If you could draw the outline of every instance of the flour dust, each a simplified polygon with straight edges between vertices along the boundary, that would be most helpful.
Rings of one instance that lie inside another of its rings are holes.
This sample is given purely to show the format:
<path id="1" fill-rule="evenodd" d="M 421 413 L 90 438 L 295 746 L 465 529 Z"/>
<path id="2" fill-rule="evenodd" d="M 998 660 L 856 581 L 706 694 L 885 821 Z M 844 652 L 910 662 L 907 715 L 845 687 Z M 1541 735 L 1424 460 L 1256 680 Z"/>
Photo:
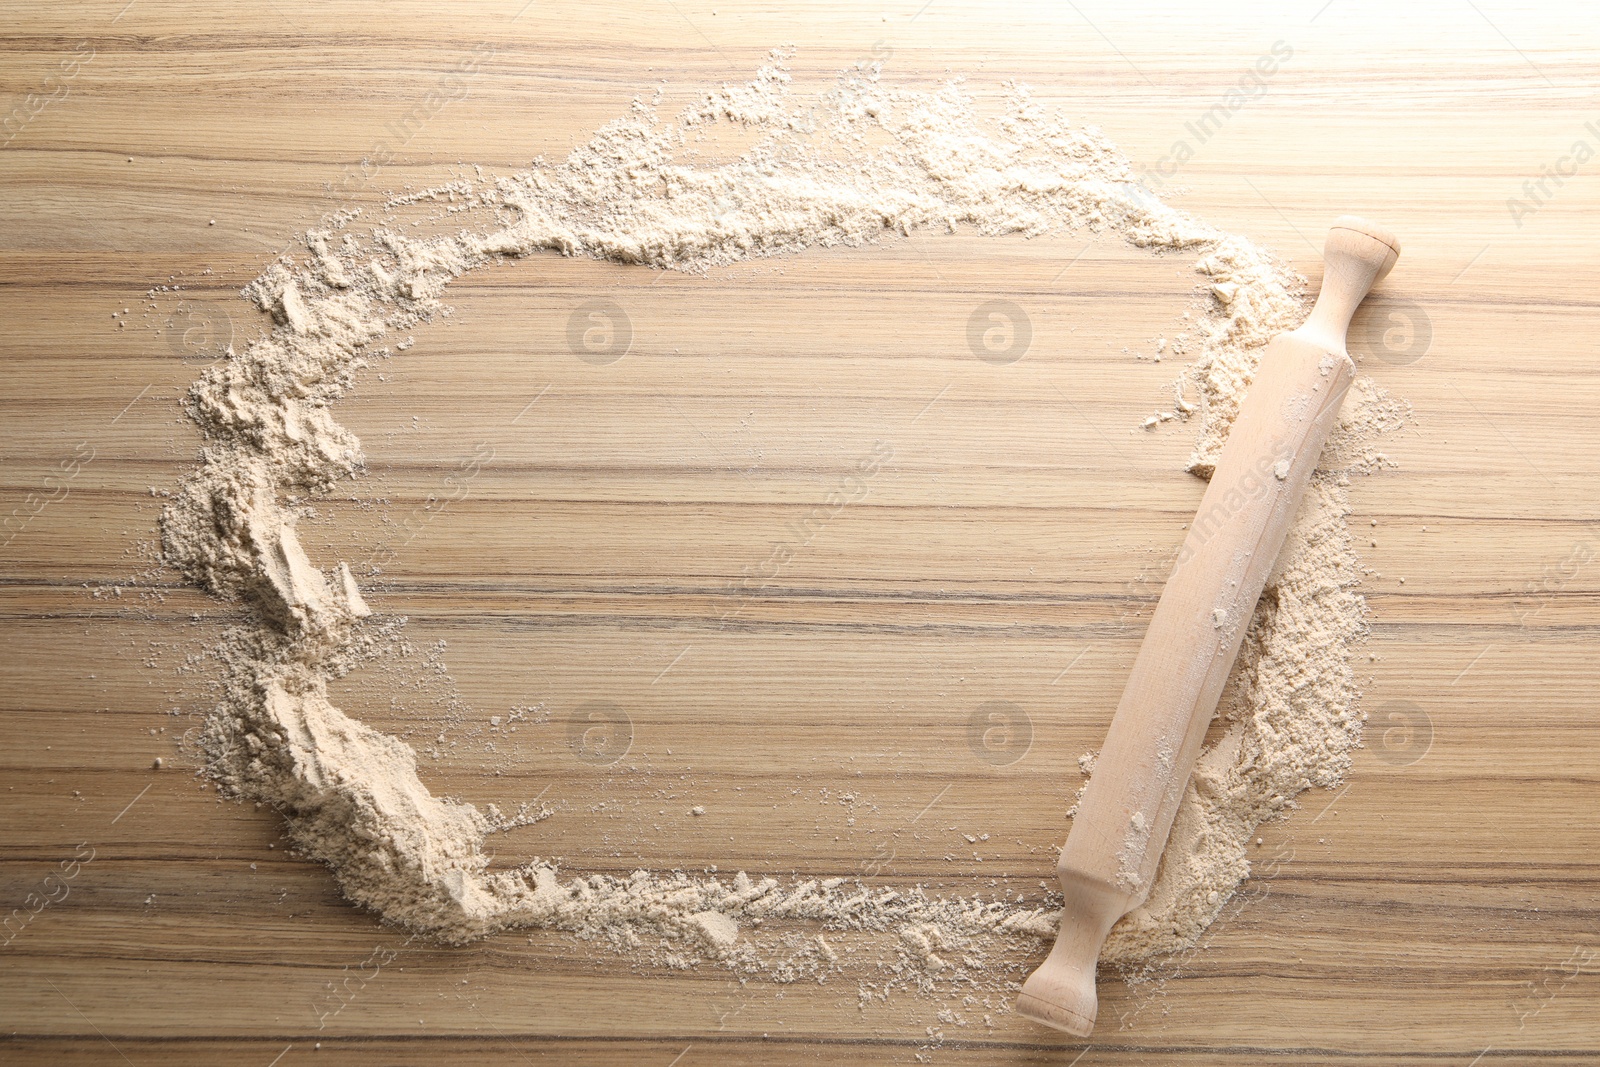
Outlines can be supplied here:
<path id="1" fill-rule="evenodd" d="M 202 436 L 199 464 L 170 495 L 162 516 L 163 558 L 203 589 L 241 605 L 248 617 L 216 649 L 223 678 L 200 745 L 207 772 L 235 795 L 275 806 L 300 852 L 327 865 L 348 899 L 409 930 L 455 944 L 516 927 L 565 930 L 673 968 L 712 963 L 774 981 L 851 975 L 863 1004 L 903 988 L 962 994 L 958 1010 L 991 1021 L 1055 934 L 1059 899 L 937 897 L 844 879 L 798 881 L 641 870 L 626 878 L 565 874 L 549 861 L 493 870 L 485 840 L 521 820 L 429 792 L 410 744 L 355 720 L 330 701 L 328 685 L 396 640 L 394 622 L 375 619 L 348 564 L 310 559 L 295 530 L 315 500 L 363 475 L 363 445 L 336 417 L 338 403 L 370 367 L 406 348 L 405 331 L 449 312 L 441 297 L 458 276 L 539 253 L 690 272 L 819 248 L 868 246 L 893 236 L 964 229 L 984 236 L 1110 233 L 1141 249 L 1192 252 L 1204 289 L 1172 351 L 1191 359 L 1158 423 L 1190 418 L 1200 429 L 1191 469 L 1208 475 L 1266 340 L 1304 318 L 1303 282 L 1263 249 L 1167 206 L 1134 182 L 1127 159 L 1096 130 L 1047 112 L 1020 86 L 1007 86 L 1000 117 L 983 121 L 959 79 L 927 92 L 887 85 L 877 64 L 852 67 L 813 99 L 795 99 L 781 51 L 744 84 L 720 87 L 669 119 L 643 98 L 565 158 L 501 178 L 461 180 L 390 202 L 388 212 L 419 203 L 487 228 L 422 238 L 351 211 L 304 235 L 302 251 L 278 259 L 244 291 L 271 319 L 271 329 L 208 367 L 188 392 L 185 409 Z M 1222 737 L 1201 755 L 1148 902 L 1115 927 L 1104 958 L 1134 966 L 1190 949 L 1250 871 L 1247 844 L 1261 821 L 1286 814 L 1304 789 L 1338 784 L 1362 730 L 1351 652 L 1366 632 L 1357 565 L 1346 524 L 1348 474 L 1383 461 L 1367 444 L 1398 412 L 1368 381 L 1359 382 L 1253 622 L 1221 711 Z M 715 162 L 686 152 L 708 129 L 736 128 L 749 148 Z"/>

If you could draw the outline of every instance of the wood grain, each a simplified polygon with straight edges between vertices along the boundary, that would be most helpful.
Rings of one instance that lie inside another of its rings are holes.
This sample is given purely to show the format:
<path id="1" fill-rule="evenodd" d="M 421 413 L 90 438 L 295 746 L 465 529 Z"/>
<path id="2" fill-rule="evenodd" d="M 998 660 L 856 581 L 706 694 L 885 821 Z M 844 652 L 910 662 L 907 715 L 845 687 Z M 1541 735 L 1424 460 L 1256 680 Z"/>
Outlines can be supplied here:
<path id="1" fill-rule="evenodd" d="M 0 948 L 0 1059 L 7 1063 L 634 1062 L 646 1064 L 912 1062 L 939 1005 L 908 998 L 863 1014 L 849 990 L 645 972 L 561 936 L 506 936 L 454 951 L 412 944 L 341 901 L 325 871 L 284 855 L 275 816 L 203 791 L 173 747 L 209 703 L 205 670 L 179 671 L 232 614 L 147 562 L 158 500 L 194 455 L 175 401 L 197 370 L 176 296 L 148 290 L 178 278 L 215 330 L 255 328 L 236 292 L 297 231 L 333 207 L 452 177 L 463 161 L 502 171 L 568 148 L 665 78 L 669 106 L 704 84 L 747 77 L 767 49 L 793 42 L 799 84 L 892 49 L 887 75 L 925 86 L 962 70 L 979 93 L 1017 76 L 1151 166 L 1279 39 L 1294 58 L 1169 180 L 1181 206 L 1281 251 L 1315 282 L 1325 225 L 1343 211 L 1380 217 L 1405 241 L 1406 256 L 1351 335 L 1379 336 L 1369 315 L 1404 305 L 1431 335 L 1410 360 L 1369 348 L 1360 368 L 1416 407 L 1416 423 L 1385 446 L 1399 467 L 1352 485 L 1353 521 L 1369 566 L 1371 741 L 1343 790 L 1264 830 L 1259 867 L 1205 948 L 1157 990 L 1102 982 L 1101 1024 L 1088 1047 L 1008 1016 L 995 1029 L 947 1027 L 933 1062 L 988 1064 L 1567 1064 L 1600 1059 L 1600 862 L 1594 701 L 1600 451 L 1594 426 L 1600 188 L 1582 167 L 1516 225 L 1505 203 L 1592 133 L 1596 13 L 1503 6 L 1142 8 L 1119 5 L 642 5 L 269 3 L 254 7 L 111 3 L 3 6 L 0 101 L 55 94 L 0 150 L 0 512 L 32 508 L 82 444 L 93 456 L 0 552 L 0 915 L 24 903 L 85 846 L 68 890 Z M 380 612 L 405 615 L 418 655 L 346 679 L 339 699 L 376 726 L 428 741 L 456 698 L 471 711 L 454 754 L 424 764 L 437 788 L 504 805 L 549 789 L 561 814 L 505 840 L 502 859 L 558 855 L 571 870 L 625 872 L 639 866 L 856 875 L 885 839 L 897 844 L 885 881 L 965 894 L 1049 879 L 1080 752 L 1098 744 L 1201 485 L 1181 472 L 1188 430 L 1139 431 L 1177 367 L 1136 358 L 1174 328 L 1194 282 L 1186 261 L 1070 238 L 1031 242 L 924 237 L 689 278 L 545 257 L 469 277 L 450 289 L 456 313 L 347 401 L 341 414 L 368 445 L 380 510 L 332 500 L 303 533 L 313 559 L 366 559 L 479 443 L 495 455 L 467 493 L 398 548 L 370 596 Z M 894 449 L 865 498 L 830 521 L 754 596 L 729 591 L 880 440 Z M 491 58 L 370 183 L 344 178 L 445 72 L 486 42 Z M 631 755 L 603 774 L 572 757 L 559 723 L 594 700 L 628 710 Z M 1023 306 L 1035 331 L 1026 358 L 1002 368 L 972 358 L 964 330 L 973 307 L 999 297 Z M 635 332 L 628 355 L 604 368 L 573 358 L 566 317 L 595 295 L 621 303 Z M 1025 756 L 1002 767 L 972 749 L 972 714 L 990 700 L 1023 708 L 1032 730 Z M 315 1007 L 327 984 L 384 947 L 400 955 L 319 1031 Z M 469 725 L 541 701 L 556 721 L 488 754 Z M 59 93 L 53 75 L 84 41 L 94 52 Z M 835 798 L 846 789 L 862 798 L 849 827 Z M 992 834 L 980 864 L 960 834 Z M 421 659 L 440 640 L 446 677 Z"/>

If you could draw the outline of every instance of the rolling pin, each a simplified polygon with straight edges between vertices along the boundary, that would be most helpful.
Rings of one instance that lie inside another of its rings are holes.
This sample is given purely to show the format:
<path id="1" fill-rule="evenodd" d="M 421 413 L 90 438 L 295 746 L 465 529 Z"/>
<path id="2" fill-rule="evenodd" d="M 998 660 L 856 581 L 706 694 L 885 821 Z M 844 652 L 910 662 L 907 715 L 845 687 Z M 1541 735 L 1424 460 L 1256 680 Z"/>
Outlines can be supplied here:
<path id="1" fill-rule="evenodd" d="M 1022 1015 L 1077 1036 L 1089 1035 L 1097 1013 L 1096 961 L 1112 925 L 1147 898 L 1169 833 L 1207 730 L 1256 606 L 1355 372 L 1344 343 L 1353 312 L 1372 286 L 1389 272 L 1399 255 L 1399 243 L 1385 230 L 1357 217 L 1336 219 L 1325 242 L 1323 283 L 1312 312 L 1300 328 L 1274 337 L 1267 345 L 1147 630 L 1057 865 L 1065 901 L 1058 936 L 1048 957 L 1025 982 L 1016 1006 Z"/>

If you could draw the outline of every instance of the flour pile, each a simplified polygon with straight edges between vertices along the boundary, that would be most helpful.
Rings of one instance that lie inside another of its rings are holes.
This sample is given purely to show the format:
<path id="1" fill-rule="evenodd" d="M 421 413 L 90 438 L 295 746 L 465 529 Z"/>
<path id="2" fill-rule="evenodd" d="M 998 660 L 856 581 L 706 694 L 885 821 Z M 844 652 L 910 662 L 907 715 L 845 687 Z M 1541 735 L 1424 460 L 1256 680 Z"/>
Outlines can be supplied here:
<path id="1" fill-rule="evenodd" d="M 506 224 L 445 237 L 410 237 L 380 225 L 358 234 L 353 213 L 304 237 L 305 254 L 281 259 L 245 289 L 275 323 L 270 332 L 211 366 L 189 391 L 187 410 L 203 437 L 200 463 L 173 495 L 162 516 L 165 559 L 203 588 L 242 603 L 252 620 L 226 640 L 221 698 L 203 733 L 208 770 L 233 793 L 278 807 L 297 848 L 329 866 L 347 898 L 413 930 L 458 943 L 513 927 L 558 928 L 636 948 L 647 938 L 670 947 L 664 963 L 717 959 L 741 971 L 773 973 L 749 941 L 766 919 L 810 925 L 775 977 L 826 972 L 839 963 L 824 931 L 885 931 L 899 948 L 892 972 L 910 982 L 982 969 L 989 944 L 1019 977 L 1053 938 L 1057 912 L 1044 901 L 933 898 L 835 879 L 784 886 L 773 880 L 639 872 L 630 878 L 564 877 L 549 863 L 492 871 L 484 841 L 505 822 L 467 802 L 433 796 L 419 779 L 414 749 L 347 716 L 330 702 L 328 686 L 385 639 L 347 565 L 312 563 L 294 533 L 308 502 L 363 470 L 362 444 L 334 418 L 334 405 L 400 331 L 445 312 L 440 295 L 457 276 L 539 251 L 694 272 L 751 259 L 965 226 L 983 235 L 1110 232 L 1141 248 L 1193 251 L 1208 287 L 1193 333 L 1178 342 L 1194 358 L 1165 419 L 1198 416 L 1201 434 L 1193 469 L 1206 474 L 1268 337 L 1302 320 L 1301 281 L 1257 247 L 1162 204 L 1133 182 L 1127 160 L 1096 131 L 1045 113 L 1021 87 L 1008 87 L 1003 116 L 984 123 L 958 81 L 928 93 L 886 86 L 876 65 L 852 68 L 805 106 L 791 98 L 786 56 L 777 52 L 749 83 L 712 92 L 670 121 L 644 100 L 564 160 L 491 181 L 460 180 L 403 202 L 432 201 L 466 219 L 497 217 Z M 1337 783 L 1361 734 L 1350 651 L 1364 627 L 1341 472 L 1319 472 L 1278 571 L 1256 615 L 1224 706 L 1226 734 L 1202 756 L 1149 902 L 1115 929 L 1107 958 L 1137 960 L 1191 946 L 1249 870 L 1244 847 L 1259 821 L 1285 812 L 1303 789 Z M 1368 383 L 1353 392 L 1343 441 L 1329 456 L 1350 456 L 1391 410 Z M 685 149 L 703 130 L 732 123 L 755 140 L 734 160 L 684 162 Z"/>

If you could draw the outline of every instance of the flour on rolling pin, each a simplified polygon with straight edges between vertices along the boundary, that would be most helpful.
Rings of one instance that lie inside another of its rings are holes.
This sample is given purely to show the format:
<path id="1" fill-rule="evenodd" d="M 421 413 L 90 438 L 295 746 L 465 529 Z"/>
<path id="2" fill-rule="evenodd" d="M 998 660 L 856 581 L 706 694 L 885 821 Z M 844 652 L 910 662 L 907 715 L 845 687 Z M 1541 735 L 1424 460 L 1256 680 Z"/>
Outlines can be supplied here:
<path id="1" fill-rule="evenodd" d="M 274 318 L 274 329 L 201 374 L 186 409 L 205 439 L 203 460 L 170 497 L 163 518 L 163 555 L 200 587 L 238 601 L 249 619 L 219 651 L 221 699 L 198 750 L 207 772 L 234 794 L 275 805 L 299 849 L 329 866 L 346 896 L 397 924 L 454 943 L 517 927 L 565 930 L 635 950 L 676 968 L 710 960 L 749 975 L 823 974 L 847 966 L 831 939 L 884 934 L 863 990 L 938 989 L 963 959 L 968 981 L 999 996 L 1054 934 L 1055 911 L 1047 897 L 929 898 L 843 878 L 787 884 L 763 876 L 640 872 L 630 878 L 565 876 L 551 863 L 495 870 L 487 844 L 492 834 L 545 817 L 550 797 L 515 815 L 432 794 L 419 779 L 413 746 L 348 717 L 329 699 L 329 681 L 398 639 L 399 622 L 374 615 L 361 591 L 389 543 L 363 565 L 310 559 L 293 531 L 313 500 L 361 473 L 362 443 L 333 416 L 338 401 L 372 364 L 410 348 L 406 331 L 444 309 L 439 299 L 457 276 L 541 252 L 691 272 L 821 246 L 856 246 L 963 223 L 984 236 L 1109 230 L 1137 247 L 1192 252 L 1209 289 L 1167 351 L 1192 360 L 1153 426 L 1198 415 L 1200 437 L 1190 468 L 1208 474 L 1264 342 L 1302 317 L 1299 279 L 1256 246 L 1165 205 L 1132 185 L 1128 161 L 1095 128 L 1074 127 L 1014 88 L 1004 124 L 982 121 L 956 84 L 932 93 L 882 83 L 876 65 L 846 70 L 832 94 L 793 100 L 781 55 L 745 84 L 715 90 L 671 120 L 643 101 L 561 162 L 491 181 L 466 179 L 392 202 L 389 209 L 446 204 L 450 233 L 422 237 L 391 229 L 358 230 L 348 216 L 305 236 L 305 255 L 273 264 L 245 293 Z M 1248 871 L 1246 845 L 1261 820 L 1286 812 L 1304 788 L 1337 783 L 1361 734 L 1351 651 L 1365 633 L 1358 567 L 1345 524 L 1345 470 L 1379 462 L 1367 443 L 1397 412 L 1368 382 L 1358 380 L 1326 472 L 1314 476 L 1273 583 L 1254 612 L 1220 604 L 1218 626 L 1250 627 L 1222 712 L 1224 740 L 1201 755 L 1146 903 L 1115 928 L 1102 959 L 1138 962 L 1192 945 Z M 684 155 L 707 128 L 733 121 L 762 133 L 758 149 L 729 161 Z M 769 919 L 812 925 L 817 943 L 802 951 L 760 928 Z M 1130 826 L 1123 867 L 1137 871 L 1152 827 Z"/>

